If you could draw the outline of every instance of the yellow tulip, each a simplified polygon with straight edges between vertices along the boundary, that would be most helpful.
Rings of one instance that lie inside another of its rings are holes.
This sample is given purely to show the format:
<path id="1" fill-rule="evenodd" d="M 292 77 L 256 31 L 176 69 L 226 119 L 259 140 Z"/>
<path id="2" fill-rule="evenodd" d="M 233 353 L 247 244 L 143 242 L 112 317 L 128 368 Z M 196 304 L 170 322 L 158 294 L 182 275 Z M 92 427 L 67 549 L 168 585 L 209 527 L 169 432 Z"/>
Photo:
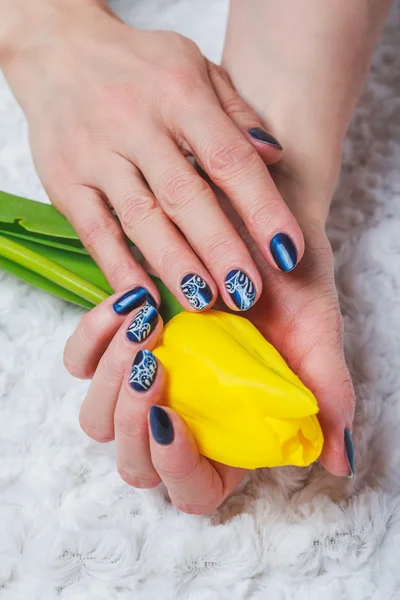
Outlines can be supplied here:
<path id="1" fill-rule="evenodd" d="M 168 377 L 166 395 L 167 404 L 184 418 L 193 434 L 202 455 L 228 465 L 250 469 L 286 465 L 307 466 L 318 458 L 322 449 L 323 435 L 317 418 L 318 406 L 314 396 L 291 370 L 277 351 L 248 320 L 239 316 L 213 310 L 199 314 L 187 312 L 178 313 L 166 326 L 161 340 L 154 352 L 166 369 Z"/>

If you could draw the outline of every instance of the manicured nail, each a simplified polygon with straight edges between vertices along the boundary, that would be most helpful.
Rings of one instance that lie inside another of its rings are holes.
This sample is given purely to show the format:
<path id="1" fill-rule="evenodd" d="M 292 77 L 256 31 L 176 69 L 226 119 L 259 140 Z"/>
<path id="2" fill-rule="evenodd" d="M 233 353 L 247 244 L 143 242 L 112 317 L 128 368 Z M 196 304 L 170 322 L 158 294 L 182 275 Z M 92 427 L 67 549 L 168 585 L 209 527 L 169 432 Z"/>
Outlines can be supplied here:
<path id="1" fill-rule="evenodd" d="M 271 253 L 278 267 L 284 272 L 288 272 L 294 269 L 297 263 L 297 250 L 291 238 L 286 233 L 278 233 L 271 239 L 270 246 Z"/>
<path id="2" fill-rule="evenodd" d="M 140 310 L 129 326 L 126 333 L 128 339 L 133 342 L 138 343 L 143 341 L 148 338 L 156 326 L 158 321 L 158 312 L 155 307 L 148 303 L 146 303 Z"/>
<path id="3" fill-rule="evenodd" d="M 212 291 L 206 282 L 199 275 L 193 274 L 187 274 L 181 281 L 181 288 L 183 293 L 193 307 L 197 310 L 201 310 L 207 307 L 211 303 L 213 296 Z"/>
<path id="4" fill-rule="evenodd" d="M 158 406 L 152 406 L 150 410 L 150 414 L 149 418 L 151 431 L 154 439 L 158 443 L 162 445 L 169 445 L 173 442 L 174 438 L 174 433 L 171 421 L 169 417 L 167 412 L 162 408 Z"/>
<path id="5" fill-rule="evenodd" d="M 232 269 L 227 275 L 225 279 L 225 286 L 233 302 L 238 309 L 242 311 L 247 310 L 254 304 L 256 293 L 255 286 L 249 277 L 242 271 L 238 269 Z"/>
<path id="6" fill-rule="evenodd" d="M 148 292 L 147 298 L 147 302 L 155 308 L 157 309 L 157 303 L 153 296 Z"/>
<path id="7" fill-rule="evenodd" d="M 146 301 L 148 294 L 147 290 L 142 287 L 136 287 L 128 291 L 117 300 L 113 305 L 113 309 L 115 313 L 119 315 L 123 315 L 127 314 L 133 310 L 137 308 Z"/>
<path id="8" fill-rule="evenodd" d="M 345 428 L 344 432 L 345 452 L 347 461 L 350 469 L 349 478 L 353 478 L 355 470 L 354 469 L 354 447 L 351 433 L 349 429 Z"/>
<path id="9" fill-rule="evenodd" d="M 261 128 L 257 127 L 249 130 L 248 129 L 248 133 L 257 140 L 270 145 L 276 147 L 281 150 L 283 150 L 283 148 L 276 138 L 272 134 Z"/>
<path id="10" fill-rule="evenodd" d="M 136 392 L 146 392 L 152 385 L 156 377 L 157 371 L 157 361 L 153 353 L 146 349 L 138 351 L 133 363 L 129 378 L 129 384 Z"/>

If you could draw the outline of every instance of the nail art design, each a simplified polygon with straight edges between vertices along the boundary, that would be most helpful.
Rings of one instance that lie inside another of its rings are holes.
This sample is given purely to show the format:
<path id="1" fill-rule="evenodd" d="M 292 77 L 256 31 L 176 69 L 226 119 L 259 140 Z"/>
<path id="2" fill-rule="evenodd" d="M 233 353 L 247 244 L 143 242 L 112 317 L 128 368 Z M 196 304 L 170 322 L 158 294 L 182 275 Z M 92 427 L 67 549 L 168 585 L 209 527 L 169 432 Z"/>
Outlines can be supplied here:
<path id="1" fill-rule="evenodd" d="M 126 334 L 128 339 L 133 342 L 138 343 L 144 341 L 153 331 L 158 321 L 158 313 L 155 307 L 148 303 L 144 307 L 140 309 L 136 316 L 129 326 Z"/>
<path id="2" fill-rule="evenodd" d="M 189 274 L 184 276 L 181 282 L 181 288 L 183 293 L 193 307 L 197 310 L 201 310 L 209 305 L 213 297 L 211 289 L 205 281 L 199 275 L 193 274 Z"/>
<path id="3" fill-rule="evenodd" d="M 297 263 L 297 250 L 291 238 L 286 233 L 278 233 L 271 239 L 270 246 L 271 253 L 278 267 L 284 272 L 288 272 L 294 269 Z"/>
<path id="4" fill-rule="evenodd" d="M 281 150 L 283 150 L 283 148 L 276 138 L 272 134 L 261 128 L 257 127 L 249 130 L 248 129 L 248 133 L 257 140 L 270 145 L 276 147 Z"/>
<path id="5" fill-rule="evenodd" d="M 139 351 L 134 360 L 129 378 L 129 384 L 136 392 L 146 392 L 152 385 L 155 379 L 157 372 L 157 362 L 155 356 L 148 350 L 144 349 Z"/>
<path id="6" fill-rule="evenodd" d="M 354 446 L 351 433 L 349 429 L 345 428 L 344 432 L 345 452 L 348 463 L 350 470 L 349 478 L 353 478 L 355 472 L 354 465 Z"/>
<path id="7" fill-rule="evenodd" d="M 152 406 L 150 410 L 149 421 L 152 434 L 156 442 L 162 445 L 169 445 L 173 442 L 174 438 L 174 433 L 171 421 L 169 417 L 167 412 L 162 408 L 158 406 Z"/>
<path id="8" fill-rule="evenodd" d="M 127 314 L 133 310 L 137 308 L 147 300 L 148 294 L 147 290 L 143 287 L 136 287 L 128 291 L 117 300 L 113 305 L 113 309 L 115 313 L 119 315 L 123 315 Z"/>
<path id="9" fill-rule="evenodd" d="M 249 277 L 242 271 L 238 269 L 233 269 L 227 274 L 225 281 L 225 286 L 233 301 L 236 307 L 243 311 L 249 309 L 254 303 L 256 295 L 255 286 Z"/>

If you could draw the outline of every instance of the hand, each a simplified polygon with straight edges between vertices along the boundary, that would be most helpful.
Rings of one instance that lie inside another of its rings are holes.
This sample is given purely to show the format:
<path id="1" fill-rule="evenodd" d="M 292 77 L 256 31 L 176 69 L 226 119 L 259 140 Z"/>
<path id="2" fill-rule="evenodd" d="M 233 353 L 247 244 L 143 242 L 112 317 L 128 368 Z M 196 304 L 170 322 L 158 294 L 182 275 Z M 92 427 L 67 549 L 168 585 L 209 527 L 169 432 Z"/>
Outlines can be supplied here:
<path id="1" fill-rule="evenodd" d="M 320 461 L 328 471 L 339 476 L 349 476 L 350 470 L 344 447 L 344 431 L 347 426 L 351 431 L 354 412 L 354 392 L 344 357 L 342 341 L 342 322 L 334 280 L 332 252 L 324 228 L 326 203 L 312 203 L 312 194 L 305 182 L 313 180 L 312 173 L 304 169 L 305 178 L 296 180 L 287 176 L 286 164 L 283 160 L 275 169 L 274 175 L 280 187 L 291 201 L 306 237 L 306 252 L 301 265 L 290 275 L 271 273 L 243 225 L 222 193 L 218 194 L 222 207 L 232 220 L 236 229 L 248 244 L 263 277 L 264 291 L 261 300 L 246 315 L 281 353 L 306 385 L 315 393 L 320 407 L 319 419 L 324 432 L 325 442 Z M 149 446 L 147 418 L 148 411 L 155 398 L 162 405 L 162 382 L 144 394 L 136 392 L 136 397 L 150 394 L 146 402 L 134 403 L 135 398 L 127 383 L 133 356 L 126 339 L 127 320 L 121 326 L 111 307 L 118 297 L 114 296 L 85 315 L 65 348 L 65 365 L 74 376 L 85 378 L 94 377 L 81 411 L 81 427 L 95 440 L 105 442 L 115 438 L 120 449 L 117 456 L 118 469 L 124 481 L 136 487 L 154 487 L 162 479 L 169 489 L 176 506 L 188 512 L 208 512 L 214 509 L 231 493 L 244 477 L 244 471 L 212 463 L 207 466 L 207 461 L 197 455 L 192 438 L 177 416 L 168 410 L 173 427 L 178 428 L 179 435 L 169 448 L 161 449 L 151 437 Z M 147 347 L 155 346 L 156 332 Z M 189 473 L 194 466 L 202 464 L 194 473 Z M 303 201 L 306 196 L 311 200 L 308 204 Z M 182 484 L 174 488 L 173 482 Z"/>
<path id="2" fill-rule="evenodd" d="M 232 468 L 200 456 L 188 427 L 182 418 L 169 408 L 160 408 L 164 401 L 165 372 L 162 366 L 150 350 L 154 346 L 163 326 L 153 305 L 142 297 L 143 305 L 124 319 L 114 308 L 122 305 L 119 295 L 114 295 L 84 315 L 77 329 L 68 341 L 65 352 L 65 363 L 70 372 L 76 376 L 84 378 L 94 376 L 82 408 L 80 418 L 82 427 L 88 435 L 100 442 L 116 441 L 118 471 L 124 481 L 137 488 L 153 488 L 163 481 L 175 506 L 185 512 L 200 514 L 211 512 L 239 485 L 245 474 L 245 470 Z M 142 335 L 144 331 L 149 331 L 147 338 Z"/>
<path id="3" fill-rule="evenodd" d="M 302 228 L 305 241 L 305 252 L 302 262 L 294 272 L 288 275 L 270 272 L 241 221 L 235 214 L 224 196 L 220 195 L 221 204 L 237 230 L 248 246 L 263 278 L 263 294 L 258 304 L 245 315 L 277 349 L 306 386 L 310 388 L 317 398 L 320 410 L 318 417 L 324 433 L 324 446 L 319 462 L 331 473 L 338 476 L 352 476 L 352 470 L 345 452 L 345 427 L 351 432 L 354 415 L 355 400 L 352 382 L 345 360 L 343 345 L 343 325 L 334 278 L 334 264 L 332 250 L 325 233 L 326 207 L 330 205 L 321 188 L 311 190 L 309 182 L 318 181 L 314 168 L 319 170 L 322 166 L 302 164 L 302 172 L 293 177 L 294 172 L 284 159 L 273 167 L 273 175 L 281 192 L 285 194 Z M 331 193 L 332 188 L 329 184 L 327 194 Z"/>
<path id="4" fill-rule="evenodd" d="M 136 263 L 125 242 L 124 233 L 136 244 L 152 268 L 187 309 L 202 309 L 212 305 L 219 292 L 225 303 L 233 310 L 248 309 L 262 294 L 262 280 L 246 246 L 221 210 L 209 185 L 199 176 L 186 157 L 193 154 L 216 185 L 222 188 L 244 220 L 262 254 L 275 269 L 292 270 L 303 253 L 303 237 L 296 220 L 282 199 L 263 162 L 272 163 L 280 158 L 281 148 L 276 140 L 266 132 L 254 111 L 240 99 L 222 70 L 206 60 L 193 42 L 175 33 L 140 31 L 126 26 L 95 0 L 62 8 L 63 2 L 50 3 L 40 0 L 25 6 L 30 28 L 18 37 L 24 41 L 3 59 L 4 71 L 27 116 L 34 159 L 39 174 L 52 201 L 69 220 L 116 291 L 142 284 L 158 300 L 158 292 L 142 268 Z M 242 295 L 237 292 L 236 279 L 241 281 Z M 114 210 L 120 221 L 114 218 L 110 209 Z M 41 6 L 40 19 L 35 12 Z"/>

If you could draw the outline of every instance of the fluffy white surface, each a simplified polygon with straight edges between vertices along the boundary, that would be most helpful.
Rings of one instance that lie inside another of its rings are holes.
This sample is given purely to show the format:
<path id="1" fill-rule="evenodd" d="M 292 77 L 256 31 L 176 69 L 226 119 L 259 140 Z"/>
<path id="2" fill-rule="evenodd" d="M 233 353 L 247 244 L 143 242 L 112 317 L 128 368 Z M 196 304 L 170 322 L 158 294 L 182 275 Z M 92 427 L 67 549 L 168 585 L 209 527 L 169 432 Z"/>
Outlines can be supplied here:
<path id="1" fill-rule="evenodd" d="M 77 415 L 86 385 L 67 376 L 61 359 L 64 342 L 79 318 L 80 311 L 0 273 L 0 449 L 0 596 L 2 600 L 75 600 L 84 599 L 241 600 L 380 599 L 400 599 L 400 467 L 399 462 L 400 384 L 400 57 L 399 46 L 400 6 L 397 2 L 378 49 L 370 79 L 346 143 L 343 174 L 330 220 L 331 239 L 336 253 L 338 284 L 346 320 L 348 358 L 356 384 L 359 405 L 356 422 L 357 477 L 352 481 L 334 479 L 317 466 L 309 472 L 289 468 L 255 474 L 249 484 L 210 519 L 180 515 L 167 503 L 163 491 L 137 492 L 118 480 L 112 447 L 90 442 L 78 428 Z M 227 7 L 227 0 L 121 0 L 113 5 L 125 18 L 141 25 L 176 29 L 196 39 L 209 57 L 219 60 Z M 2 79 L 0 83 L 0 188 L 42 200 L 47 199 L 33 170 L 27 142 L 25 122 Z"/>

